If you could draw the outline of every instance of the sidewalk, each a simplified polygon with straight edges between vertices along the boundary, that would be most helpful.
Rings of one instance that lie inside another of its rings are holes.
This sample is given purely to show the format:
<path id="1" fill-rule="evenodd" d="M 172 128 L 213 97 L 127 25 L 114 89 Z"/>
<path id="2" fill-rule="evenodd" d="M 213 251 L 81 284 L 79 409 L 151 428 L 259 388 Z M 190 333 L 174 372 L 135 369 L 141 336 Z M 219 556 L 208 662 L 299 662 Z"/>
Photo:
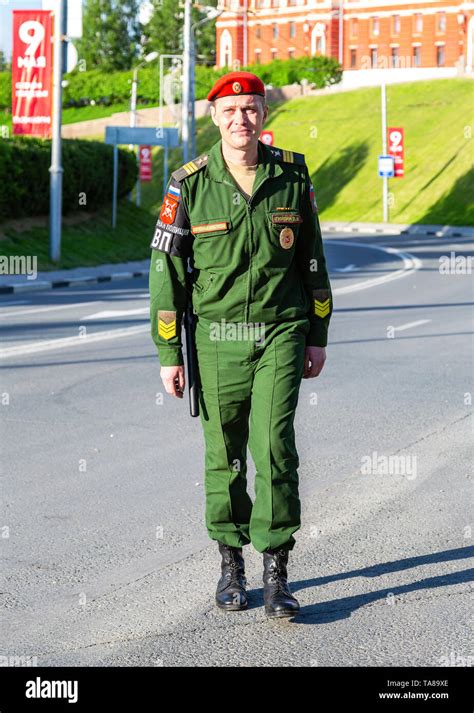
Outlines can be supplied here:
<path id="1" fill-rule="evenodd" d="M 118 264 L 106 264 L 93 267 L 86 267 L 38 272 L 35 279 L 28 279 L 27 275 L 22 274 L 14 275 L 0 275 L 0 294 L 6 294 L 69 287 L 89 283 L 95 283 L 132 278 L 147 277 L 149 272 L 149 259 L 144 260 Z M 349 233 L 355 235 L 362 234 L 433 236 L 443 238 L 456 238 L 460 237 L 474 239 L 474 227 L 453 226 L 397 224 L 389 225 L 381 223 L 339 222 L 321 222 L 322 233 L 325 238 L 332 233 Z"/>

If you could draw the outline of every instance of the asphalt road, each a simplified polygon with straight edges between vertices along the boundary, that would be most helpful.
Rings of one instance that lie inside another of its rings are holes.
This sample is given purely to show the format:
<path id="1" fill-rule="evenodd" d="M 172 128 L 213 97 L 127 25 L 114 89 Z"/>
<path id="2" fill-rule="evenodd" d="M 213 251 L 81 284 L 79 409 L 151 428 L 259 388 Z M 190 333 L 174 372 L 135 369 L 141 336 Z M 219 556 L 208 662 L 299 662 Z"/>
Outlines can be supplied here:
<path id="1" fill-rule="evenodd" d="M 147 280 L 131 280 L 1 297 L 2 491 L 2 657 L 36 665 L 245 666 L 456 666 L 473 664 L 471 591 L 473 584 L 472 465 L 472 277 L 471 273 L 439 274 L 439 257 L 472 255 L 472 244 L 461 238 L 332 235 L 326 241 L 335 305 L 326 365 L 319 378 L 302 382 L 296 421 L 303 519 L 289 563 L 289 580 L 302 608 L 295 620 L 267 621 L 263 610 L 261 557 L 251 546 L 245 549 L 251 606 L 245 612 L 225 613 L 215 608 L 214 597 L 220 562 L 216 544 L 208 538 L 204 525 L 203 442 L 199 420 L 189 416 L 187 399 L 179 402 L 163 393 L 154 345 L 149 334 Z M 249 490 L 252 494 L 254 469 L 250 467 Z"/>

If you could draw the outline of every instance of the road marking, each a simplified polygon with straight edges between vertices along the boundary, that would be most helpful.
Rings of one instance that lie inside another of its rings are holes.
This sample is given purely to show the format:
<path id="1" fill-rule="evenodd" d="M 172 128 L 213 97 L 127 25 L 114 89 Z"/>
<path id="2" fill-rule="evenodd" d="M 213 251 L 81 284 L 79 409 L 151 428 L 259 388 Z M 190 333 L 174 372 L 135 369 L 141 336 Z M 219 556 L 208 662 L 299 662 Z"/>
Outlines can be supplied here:
<path id="1" fill-rule="evenodd" d="M 144 314 L 149 314 L 150 310 L 149 305 L 148 307 L 128 310 L 111 310 L 94 313 L 94 314 L 82 317 L 81 321 L 97 319 L 102 319 L 114 317 L 128 316 Z"/>
<path id="2" fill-rule="evenodd" d="M 11 316 L 21 316 L 31 314 L 53 311 L 57 310 L 73 308 L 74 307 L 79 308 L 83 304 L 91 305 L 98 304 L 102 303 L 104 301 L 92 301 L 94 302 L 82 303 L 77 302 L 73 304 L 59 305 L 37 308 L 26 310 L 10 312 L 5 314 L 0 312 L 0 318 L 3 318 Z"/>
<path id="3" fill-rule="evenodd" d="M 343 268 L 334 268 L 334 271 L 339 272 L 345 273 L 346 272 L 352 272 L 359 269 L 353 264 L 349 264 L 351 265 L 348 265 Z"/>
<path id="4" fill-rule="evenodd" d="M 404 331 L 404 330 L 412 328 L 419 325 L 428 323 L 432 321 L 431 319 L 426 319 L 424 320 L 420 320 L 413 322 L 408 323 L 404 325 L 398 327 L 394 327 L 394 331 Z"/>
<path id="5" fill-rule="evenodd" d="M 410 275 L 415 271 L 421 268 L 422 262 L 419 258 L 409 253 L 393 248 L 386 248 L 358 242 L 340 241 L 327 240 L 324 242 L 334 245 L 344 245 L 352 247 L 362 247 L 380 251 L 398 257 L 405 263 L 403 268 L 379 277 L 369 279 L 354 284 L 332 289 L 333 294 L 345 294 L 362 290 Z"/>
<path id="6" fill-rule="evenodd" d="M 88 344 L 123 337 L 127 337 L 150 331 L 150 324 L 116 329 L 92 333 L 82 337 L 78 336 L 40 341 L 35 343 L 6 348 L 0 351 L 0 359 L 30 354 L 84 344 Z"/>

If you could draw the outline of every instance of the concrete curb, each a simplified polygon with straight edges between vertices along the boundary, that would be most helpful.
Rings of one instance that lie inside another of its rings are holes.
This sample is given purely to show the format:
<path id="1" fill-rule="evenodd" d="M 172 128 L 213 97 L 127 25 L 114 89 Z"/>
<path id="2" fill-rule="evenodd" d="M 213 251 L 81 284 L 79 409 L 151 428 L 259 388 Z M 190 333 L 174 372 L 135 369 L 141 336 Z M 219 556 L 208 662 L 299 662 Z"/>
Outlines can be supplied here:
<path id="1" fill-rule="evenodd" d="M 80 277 L 73 277 L 69 279 L 60 279 L 48 281 L 43 279 L 29 282 L 13 283 L 9 285 L 0 285 L 0 294 L 22 293 L 47 289 L 64 288 L 84 284 L 100 283 L 131 278 L 140 278 L 149 275 L 149 269 L 144 270 L 139 270 L 131 272 L 119 272 L 106 275 L 105 274 Z"/>

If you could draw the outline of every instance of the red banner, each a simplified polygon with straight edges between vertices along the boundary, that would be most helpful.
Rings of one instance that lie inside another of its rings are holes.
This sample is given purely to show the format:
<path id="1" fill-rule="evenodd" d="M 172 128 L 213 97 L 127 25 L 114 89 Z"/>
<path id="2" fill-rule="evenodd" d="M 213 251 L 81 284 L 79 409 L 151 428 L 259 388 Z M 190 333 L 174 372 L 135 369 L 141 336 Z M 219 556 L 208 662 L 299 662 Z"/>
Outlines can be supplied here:
<path id="1" fill-rule="evenodd" d="M 151 146 L 139 146 L 139 177 L 142 182 L 152 180 L 152 155 Z"/>
<path id="2" fill-rule="evenodd" d="M 404 177 L 404 129 L 400 127 L 389 127 L 387 131 L 388 147 L 388 154 L 394 157 L 394 177 Z"/>
<path id="3" fill-rule="evenodd" d="M 27 11 L 13 11 L 12 93 L 12 114 L 13 134 L 29 134 L 48 137 L 51 133 L 52 85 L 52 11 L 33 10 Z"/>

